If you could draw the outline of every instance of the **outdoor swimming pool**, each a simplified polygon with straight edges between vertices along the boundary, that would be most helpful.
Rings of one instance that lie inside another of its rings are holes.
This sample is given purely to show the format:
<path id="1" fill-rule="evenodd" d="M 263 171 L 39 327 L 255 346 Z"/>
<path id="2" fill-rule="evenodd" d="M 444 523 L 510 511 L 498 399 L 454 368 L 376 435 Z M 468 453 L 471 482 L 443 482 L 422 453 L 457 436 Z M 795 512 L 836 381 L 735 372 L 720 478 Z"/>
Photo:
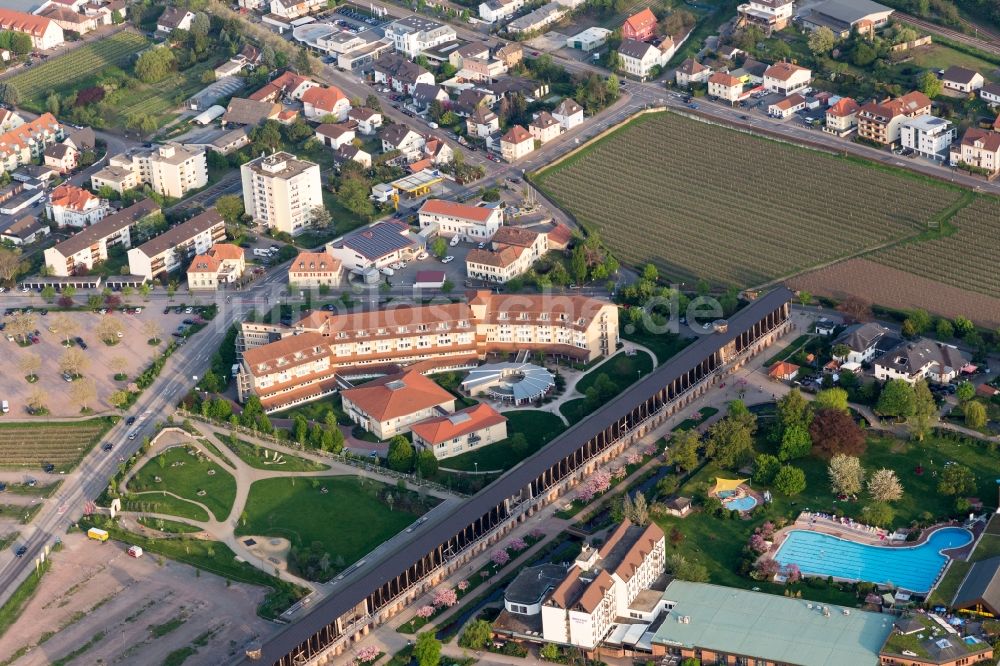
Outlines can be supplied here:
<path id="1" fill-rule="evenodd" d="M 746 496 L 724 502 L 725 509 L 743 511 L 748 511 L 754 508 L 757 504 L 757 500 L 753 496 L 747 495 Z"/>
<path id="2" fill-rule="evenodd" d="M 803 574 L 825 576 L 885 584 L 889 583 L 914 592 L 928 592 L 947 561 L 940 551 L 964 546 L 972 540 L 972 534 L 963 528 L 949 527 L 935 531 L 924 544 L 910 547 L 886 547 L 863 544 L 821 533 L 802 530 L 791 531 L 774 556 L 781 565 L 796 564 Z"/>

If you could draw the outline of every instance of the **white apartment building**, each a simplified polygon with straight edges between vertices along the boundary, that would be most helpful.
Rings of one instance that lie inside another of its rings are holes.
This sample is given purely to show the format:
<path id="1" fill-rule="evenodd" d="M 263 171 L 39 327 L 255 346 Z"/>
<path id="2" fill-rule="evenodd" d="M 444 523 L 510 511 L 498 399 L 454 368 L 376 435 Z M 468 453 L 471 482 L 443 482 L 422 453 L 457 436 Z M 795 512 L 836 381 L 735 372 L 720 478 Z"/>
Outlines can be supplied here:
<path id="1" fill-rule="evenodd" d="M 844 345 L 849 352 L 844 356 L 834 358 L 844 363 L 851 363 L 860 364 L 867 363 L 873 360 L 877 354 L 880 341 L 890 335 L 890 330 L 876 323 L 865 323 L 863 324 L 855 324 L 847 328 L 833 340 L 833 346 Z"/>
<path id="2" fill-rule="evenodd" d="M 960 142 L 952 147 L 950 153 L 950 163 L 954 166 L 963 164 L 986 170 L 991 175 L 1000 172 L 1000 133 L 970 127 L 964 134 Z"/>
<path id="3" fill-rule="evenodd" d="M 422 230 L 436 225 L 438 235 L 450 238 L 457 237 L 465 241 L 483 242 L 493 237 L 503 222 L 503 213 L 499 206 L 480 205 L 476 206 L 438 199 L 428 199 L 419 210 L 419 223 Z"/>
<path id="4" fill-rule="evenodd" d="M 5 8 L 0 8 L 0 30 L 12 31 L 26 34 L 31 37 L 33 47 L 38 50 L 46 50 L 58 46 L 64 42 L 64 35 L 62 27 L 51 19 Z"/>
<path id="5" fill-rule="evenodd" d="M 241 401 L 253 393 L 259 396 L 266 410 L 273 411 L 323 396 L 326 390 L 336 390 L 334 375 L 344 368 L 432 361 L 449 366 L 485 358 L 489 352 L 508 353 L 524 349 L 588 361 L 614 352 L 618 341 L 618 308 L 606 301 L 579 296 L 555 295 L 498 294 L 472 291 L 467 302 L 390 308 L 374 311 L 342 314 L 320 311 L 311 313 L 290 327 L 252 323 L 243 323 L 237 345 L 243 356 L 238 384 Z"/>
<path id="6" fill-rule="evenodd" d="M 764 71 L 763 84 L 766 90 L 787 96 L 806 88 L 811 83 L 811 70 L 786 61 L 782 61 L 772 65 Z"/>
<path id="7" fill-rule="evenodd" d="M 740 4 L 737 9 L 741 23 L 756 25 L 768 32 L 784 29 L 792 19 L 794 11 L 794 4 L 792 0 L 752 0 L 748 3 Z"/>
<path id="8" fill-rule="evenodd" d="M 900 127 L 900 133 L 901 145 L 905 148 L 912 149 L 920 155 L 938 161 L 944 161 L 948 159 L 950 147 L 957 135 L 957 131 L 951 122 L 945 119 L 927 114 L 904 120 Z"/>
<path id="9" fill-rule="evenodd" d="M 110 210 L 108 202 L 83 189 L 70 184 L 63 184 L 52 190 L 46 205 L 46 212 L 49 218 L 59 226 L 84 227 L 94 224 L 104 218 Z"/>
<path id="10" fill-rule="evenodd" d="M 714 73 L 709 77 L 707 87 L 709 96 L 717 98 L 734 103 L 740 100 L 743 95 L 743 84 L 742 80 L 725 72 L 718 71 Z"/>
<path id="11" fill-rule="evenodd" d="M 649 589 L 664 572 L 665 558 L 665 534 L 654 522 L 645 527 L 631 524 L 627 519 L 614 530 L 600 549 L 584 548 L 566 576 L 543 603 L 541 610 L 543 637 L 545 641 L 574 646 L 588 650 L 596 647 L 606 638 L 617 618 L 631 618 L 630 607 L 642 591 Z"/>
<path id="12" fill-rule="evenodd" d="M 501 21 L 513 15 L 525 4 L 524 0 L 488 0 L 481 3 L 478 8 L 479 16 L 482 20 L 491 23 Z"/>
<path id="13" fill-rule="evenodd" d="M 618 53 L 622 69 L 626 73 L 644 80 L 650 74 L 654 67 L 662 67 L 669 61 L 676 49 L 671 38 L 666 35 L 659 46 L 630 39 L 623 39 L 619 47 Z"/>
<path id="14" fill-rule="evenodd" d="M 503 284 L 528 271 L 548 250 L 547 234 L 539 233 L 518 227 L 502 226 L 493 236 L 490 249 L 473 249 L 466 255 L 466 272 L 470 279 Z"/>
<path id="15" fill-rule="evenodd" d="M 452 27 L 418 15 L 412 15 L 394 22 L 385 27 L 385 37 L 391 40 L 396 51 L 403 53 L 413 59 L 423 51 L 448 41 L 454 41 L 457 35 Z"/>
<path id="16" fill-rule="evenodd" d="M 90 271 L 96 264 L 107 260 L 109 247 L 120 245 L 125 248 L 131 248 L 131 231 L 135 224 L 149 216 L 160 212 L 159 206 L 151 199 L 144 199 L 83 229 L 66 240 L 44 251 L 45 264 L 53 276 L 68 277 L 82 271 Z"/>
<path id="17" fill-rule="evenodd" d="M 44 113 L 33 120 L 21 123 L 11 123 L 11 127 L 0 135 L 0 172 L 13 171 L 21 166 L 43 157 L 45 149 L 63 140 L 65 133 L 62 126 L 51 113 Z"/>
<path id="18" fill-rule="evenodd" d="M 111 157 L 107 166 L 91 176 L 91 185 L 95 190 L 105 185 L 120 193 L 147 183 L 157 194 L 180 199 L 189 192 L 205 186 L 208 182 L 207 160 L 204 148 L 187 147 L 179 144 L 165 144 L 146 150 Z"/>
<path id="19" fill-rule="evenodd" d="M 440 460 L 486 446 L 504 440 L 507 436 L 507 418 L 503 416 L 487 403 L 479 403 L 471 407 L 443 415 L 433 415 L 410 426 L 414 447 L 418 450 L 429 450 Z"/>
<path id="20" fill-rule="evenodd" d="M 224 242 L 226 237 L 225 222 L 219 213 L 213 208 L 169 229 L 140 246 L 129 250 L 128 255 L 130 274 L 144 277 L 147 282 L 183 266 L 197 255 L 207 253 L 213 245 Z"/>
<path id="21" fill-rule="evenodd" d="M 245 209 L 257 224 L 293 235 L 297 235 L 308 229 L 312 221 L 314 210 L 323 207 L 319 166 L 313 162 L 301 160 L 286 152 L 280 152 L 257 158 L 241 166 L 242 187 Z"/>

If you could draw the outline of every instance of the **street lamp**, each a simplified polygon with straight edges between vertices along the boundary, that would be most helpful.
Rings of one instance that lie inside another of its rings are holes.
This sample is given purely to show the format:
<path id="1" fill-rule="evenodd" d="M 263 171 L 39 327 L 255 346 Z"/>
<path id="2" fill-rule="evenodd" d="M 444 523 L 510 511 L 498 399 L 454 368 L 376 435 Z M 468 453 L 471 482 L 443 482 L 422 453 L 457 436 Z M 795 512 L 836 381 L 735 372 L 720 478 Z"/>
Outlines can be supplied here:
<path id="1" fill-rule="evenodd" d="M 474 461 L 475 471 L 476 474 L 478 474 L 478 462 L 476 461 Z"/>

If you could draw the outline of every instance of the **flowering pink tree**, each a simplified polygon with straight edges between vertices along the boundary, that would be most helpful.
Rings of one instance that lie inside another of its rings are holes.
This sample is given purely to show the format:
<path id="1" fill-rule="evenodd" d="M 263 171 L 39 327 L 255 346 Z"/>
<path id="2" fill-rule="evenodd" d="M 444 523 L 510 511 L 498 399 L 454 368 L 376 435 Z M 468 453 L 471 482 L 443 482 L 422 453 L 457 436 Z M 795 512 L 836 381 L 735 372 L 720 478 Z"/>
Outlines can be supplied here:
<path id="1" fill-rule="evenodd" d="M 527 543 L 523 539 L 519 538 L 514 538 L 508 543 L 508 547 L 516 552 L 519 552 L 527 548 Z"/>
<path id="2" fill-rule="evenodd" d="M 801 572 L 799 568 L 796 564 L 790 564 L 785 567 L 784 572 L 788 583 L 795 583 L 801 580 L 802 576 Z"/>
<path id="3" fill-rule="evenodd" d="M 612 470 L 611 476 L 616 480 L 620 480 L 625 478 L 627 474 L 627 471 L 625 467 L 620 467 Z"/>
<path id="4" fill-rule="evenodd" d="M 769 540 L 773 537 L 775 530 L 775 526 L 772 522 L 768 521 L 759 526 L 758 530 L 763 537 L 764 538 Z"/>
<path id="5" fill-rule="evenodd" d="M 450 607 L 454 605 L 458 602 L 457 594 L 454 589 L 448 588 L 436 590 L 432 600 L 432 605 L 439 607 Z"/>
<path id="6" fill-rule="evenodd" d="M 781 567 L 777 561 L 772 558 L 766 558 L 761 560 L 757 563 L 754 577 L 759 580 L 766 580 L 771 578 L 778 573 Z"/>
<path id="7" fill-rule="evenodd" d="M 510 556 L 506 550 L 501 549 L 494 552 L 491 557 L 492 562 L 498 567 L 501 567 L 507 564 L 510 560 Z"/>
<path id="8" fill-rule="evenodd" d="M 595 494 L 603 493 L 610 488 L 611 476 L 605 471 L 599 471 L 590 476 L 590 484 L 593 488 Z"/>
<path id="9" fill-rule="evenodd" d="M 657 449 L 656 447 L 651 445 L 645 448 L 644 453 L 645 456 L 649 456 L 651 457 L 656 455 L 657 453 Z"/>
<path id="10" fill-rule="evenodd" d="M 633 465 L 638 464 L 642 462 L 642 455 L 638 452 L 630 452 L 626 459 L 626 463 L 629 465 Z"/>
<path id="11" fill-rule="evenodd" d="M 749 542 L 749 546 L 755 553 L 762 554 L 768 550 L 768 545 L 761 533 L 756 532 L 751 535 Z"/>
<path id="12" fill-rule="evenodd" d="M 364 646 L 357 651 L 356 658 L 358 663 L 368 663 L 374 661 L 379 656 L 380 652 L 376 646 Z"/>
<path id="13" fill-rule="evenodd" d="M 469 588 L 469 582 L 465 580 L 459 582 L 457 588 L 458 586 L 458 590 L 463 591 L 463 592 Z"/>
<path id="14" fill-rule="evenodd" d="M 541 539 L 545 534 L 545 532 L 539 528 L 535 528 L 531 530 L 529 536 L 533 539 Z"/>
<path id="15" fill-rule="evenodd" d="M 425 619 L 429 618 L 434 615 L 435 609 L 433 606 L 429 605 L 425 605 L 416 610 L 416 616 Z"/>

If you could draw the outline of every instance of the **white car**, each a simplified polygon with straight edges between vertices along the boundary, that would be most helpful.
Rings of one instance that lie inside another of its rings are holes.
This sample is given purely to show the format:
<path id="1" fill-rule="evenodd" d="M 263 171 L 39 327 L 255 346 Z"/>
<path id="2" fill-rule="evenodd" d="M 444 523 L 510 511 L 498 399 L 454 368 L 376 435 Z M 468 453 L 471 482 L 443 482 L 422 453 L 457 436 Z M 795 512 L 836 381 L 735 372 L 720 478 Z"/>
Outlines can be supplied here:
<path id="1" fill-rule="evenodd" d="M 407 267 L 407 262 L 403 261 L 399 262 L 398 263 L 398 268 L 403 269 Z"/>
<path id="2" fill-rule="evenodd" d="M 458 236 L 456 236 L 451 239 L 449 245 L 453 247 L 458 245 L 460 241 Z"/>
<path id="3" fill-rule="evenodd" d="M 416 255 L 416 259 L 419 260 L 424 260 L 428 258 L 428 253 L 423 251 L 421 251 Z"/>
<path id="4" fill-rule="evenodd" d="M 448 255 L 441 260 L 441 262 L 445 264 L 449 263 L 454 260 L 454 256 Z"/>

